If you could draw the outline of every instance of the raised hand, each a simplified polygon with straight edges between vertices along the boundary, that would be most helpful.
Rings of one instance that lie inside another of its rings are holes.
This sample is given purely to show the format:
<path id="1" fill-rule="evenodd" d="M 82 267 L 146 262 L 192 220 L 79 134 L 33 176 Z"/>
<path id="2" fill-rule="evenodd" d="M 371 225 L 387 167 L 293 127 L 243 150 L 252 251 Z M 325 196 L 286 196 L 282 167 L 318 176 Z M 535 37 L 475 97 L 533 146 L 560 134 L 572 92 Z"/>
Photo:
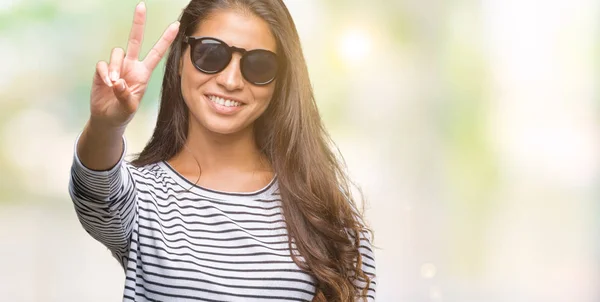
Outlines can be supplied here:
<path id="1" fill-rule="evenodd" d="M 179 27 L 179 21 L 169 25 L 159 40 L 153 47 L 143 61 L 138 60 L 143 38 L 146 13 L 145 3 L 141 2 L 136 7 L 126 52 L 121 48 L 114 48 L 111 55 L 110 62 L 101 61 L 97 63 L 91 91 L 91 119 L 96 123 L 111 127 L 125 127 L 133 117 L 146 90 L 148 82 L 152 73 L 177 35 Z"/>

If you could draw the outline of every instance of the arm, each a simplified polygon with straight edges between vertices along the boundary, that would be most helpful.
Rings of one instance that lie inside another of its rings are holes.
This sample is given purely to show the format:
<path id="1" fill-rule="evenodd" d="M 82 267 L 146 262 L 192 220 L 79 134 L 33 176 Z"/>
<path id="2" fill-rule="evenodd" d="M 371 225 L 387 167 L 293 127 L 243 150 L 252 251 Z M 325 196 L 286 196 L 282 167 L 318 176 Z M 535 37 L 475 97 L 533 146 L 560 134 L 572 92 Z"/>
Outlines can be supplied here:
<path id="1" fill-rule="evenodd" d="M 90 99 L 90 119 L 78 140 L 71 170 L 69 189 L 79 220 L 87 232 L 110 249 L 115 257 L 125 266 L 128 248 L 137 212 L 135 183 L 129 170 L 130 166 L 124 162 L 125 143 L 122 137 L 126 127 L 133 117 L 146 90 L 151 74 L 179 32 L 179 23 L 176 22 L 169 26 L 142 62 L 138 59 L 142 41 L 146 14 L 145 4 L 141 2 L 136 8 L 126 53 L 122 48 L 114 48 L 111 54 L 110 62 L 98 61 L 92 83 Z"/>
<path id="2" fill-rule="evenodd" d="M 120 132 L 102 131 L 103 135 L 95 135 L 94 129 L 89 124 L 78 139 L 72 166 L 69 188 L 70 195 L 79 220 L 86 231 L 94 238 L 106 246 L 125 267 L 127 254 L 134 222 L 137 214 L 136 207 L 136 194 L 135 185 L 127 164 L 124 162 L 125 142 Z"/>

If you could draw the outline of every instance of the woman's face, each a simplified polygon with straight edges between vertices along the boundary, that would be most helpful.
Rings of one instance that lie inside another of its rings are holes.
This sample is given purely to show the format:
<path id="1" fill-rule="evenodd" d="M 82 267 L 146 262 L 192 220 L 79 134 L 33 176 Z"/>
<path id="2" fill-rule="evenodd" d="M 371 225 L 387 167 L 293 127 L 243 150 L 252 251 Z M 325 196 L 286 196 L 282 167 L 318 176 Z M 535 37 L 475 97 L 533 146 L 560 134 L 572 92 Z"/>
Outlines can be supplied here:
<path id="1" fill-rule="evenodd" d="M 240 69 L 240 63 L 241 53 L 235 51 L 228 66 L 221 72 L 214 74 L 206 74 L 196 69 L 190 58 L 190 48 L 188 44 L 180 62 L 181 88 L 183 97 L 189 109 L 190 115 L 190 126 L 195 127 L 200 126 L 212 132 L 222 134 L 232 134 L 248 128 L 266 110 L 274 93 L 275 81 L 263 86 L 254 85 L 244 79 Z M 248 50 L 263 49 L 276 53 L 276 42 L 267 23 L 260 18 L 250 14 L 245 14 L 232 10 L 216 11 L 202 22 L 192 36 L 212 37 L 221 40 L 229 45 Z"/>

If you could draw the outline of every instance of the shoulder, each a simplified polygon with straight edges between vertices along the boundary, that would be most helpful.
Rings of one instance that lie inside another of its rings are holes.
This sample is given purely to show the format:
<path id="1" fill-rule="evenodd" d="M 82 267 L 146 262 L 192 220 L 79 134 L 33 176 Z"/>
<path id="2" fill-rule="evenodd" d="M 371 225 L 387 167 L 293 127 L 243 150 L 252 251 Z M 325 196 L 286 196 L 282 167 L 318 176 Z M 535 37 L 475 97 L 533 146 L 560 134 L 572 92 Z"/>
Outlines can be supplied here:
<path id="1" fill-rule="evenodd" d="M 132 164 L 131 161 L 124 161 L 123 163 L 126 168 L 130 173 L 131 177 L 137 182 L 163 183 L 167 180 L 168 176 L 165 170 L 161 167 L 162 163 L 160 162 L 153 163 L 142 166 L 137 166 Z"/>

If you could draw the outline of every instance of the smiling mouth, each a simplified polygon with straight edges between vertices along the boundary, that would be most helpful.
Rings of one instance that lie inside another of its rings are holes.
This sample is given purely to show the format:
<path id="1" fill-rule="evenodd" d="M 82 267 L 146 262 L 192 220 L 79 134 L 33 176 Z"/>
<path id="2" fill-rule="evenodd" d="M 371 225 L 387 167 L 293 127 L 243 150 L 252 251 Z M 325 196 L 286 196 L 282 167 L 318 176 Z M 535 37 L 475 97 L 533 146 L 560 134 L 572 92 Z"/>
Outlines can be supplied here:
<path id="1" fill-rule="evenodd" d="M 227 99 L 222 98 L 217 96 L 211 95 L 207 95 L 208 99 L 212 102 L 219 105 L 227 107 L 239 107 L 243 105 L 243 103 Z"/>

